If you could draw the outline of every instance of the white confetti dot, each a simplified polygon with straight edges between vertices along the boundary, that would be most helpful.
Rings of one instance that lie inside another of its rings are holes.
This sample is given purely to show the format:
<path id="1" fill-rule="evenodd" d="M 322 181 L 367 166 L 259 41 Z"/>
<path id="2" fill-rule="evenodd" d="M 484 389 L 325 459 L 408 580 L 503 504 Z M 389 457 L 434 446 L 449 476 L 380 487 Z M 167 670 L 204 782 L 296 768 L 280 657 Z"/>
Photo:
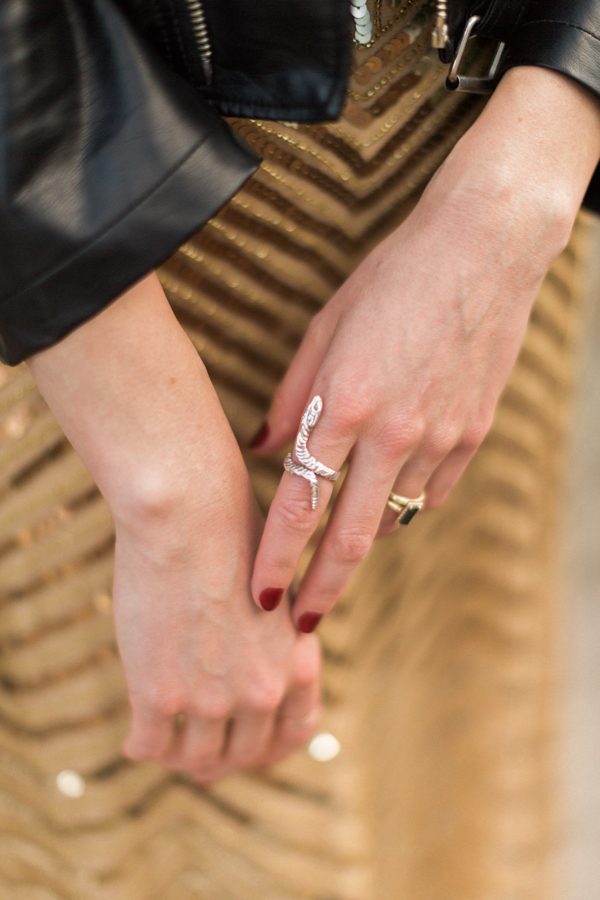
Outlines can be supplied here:
<path id="1" fill-rule="evenodd" d="M 57 786 L 60 792 L 67 796 L 75 798 L 80 797 L 85 793 L 85 781 L 78 773 L 72 770 L 63 770 L 57 775 L 56 780 Z"/>
<path id="2" fill-rule="evenodd" d="M 311 757 L 318 761 L 328 761 L 337 756 L 340 751 L 341 747 L 340 743 L 336 737 L 332 734 L 327 732 L 322 732 L 314 736 L 311 740 L 308 746 L 308 752 Z"/>

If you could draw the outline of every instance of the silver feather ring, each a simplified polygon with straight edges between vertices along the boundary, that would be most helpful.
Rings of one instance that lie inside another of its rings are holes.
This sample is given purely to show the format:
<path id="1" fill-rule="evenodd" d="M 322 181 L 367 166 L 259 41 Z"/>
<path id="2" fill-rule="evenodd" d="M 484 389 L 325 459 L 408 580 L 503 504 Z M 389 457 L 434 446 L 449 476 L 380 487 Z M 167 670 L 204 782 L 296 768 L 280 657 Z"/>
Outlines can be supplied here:
<path id="1" fill-rule="evenodd" d="M 309 436 L 316 426 L 323 411 L 323 400 L 319 395 L 315 395 L 307 406 L 302 416 L 300 427 L 296 438 L 294 451 L 298 461 L 293 458 L 292 454 L 288 453 L 283 462 L 283 466 L 286 471 L 299 475 L 309 481 L 311 488 L 311 508 L 315 510 L 318 504 L 319 492 L 318 475 L 334 482 L 339 476 L 340 472 L 324 464 L 311 455 L 307 445 Z"/>

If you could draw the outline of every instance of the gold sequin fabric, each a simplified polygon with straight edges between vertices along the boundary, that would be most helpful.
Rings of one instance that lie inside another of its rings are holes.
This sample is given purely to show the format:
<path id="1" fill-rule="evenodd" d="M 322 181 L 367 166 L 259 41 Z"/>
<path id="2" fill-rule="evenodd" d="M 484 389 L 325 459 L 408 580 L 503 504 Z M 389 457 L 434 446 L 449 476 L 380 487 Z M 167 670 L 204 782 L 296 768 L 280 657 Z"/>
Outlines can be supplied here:
<path id="1" fill-rule="evenodd" d="M 331 614 L 318 626 L 324 654 L 322 730 L 339 741 L 339 753 L 323 761 L 302 748 L 267 772 L 242 772 L 204 790 L 152 763 L 130 763 L 119 754 L 130 713 L 110 615 L 114 532 L 107 506 L 36 389 L 25 365 L 0 372 L 0 900 L 381 900 L 536 900 L 553 897 L 547 861 L 552 833 L 551 744 L 555 630 L 554 593 L 555 525 L 578 320 L 579 274 L 587 254 L 585 221 L 579 223 L 570 245 L 552 269 L 539 294 L 523 348 L 497 412 L 493 429 L 454 494 L 440 510 L 416 517 L 408 529 L 379 541 Z M 242 447 L 256 430 L 310 320 L 377 239 L 402 220 L 435 169 L 481 109 L 481 100 L 444 91 L 445 70 L 429 47 L 433 11 L 429 3 L 368 1 L 373 38 L 357 44 L 345 112 L 338 122 L 310 125 L 240 120 L 231 123 L 265 158 L 259 171 L 219 214 L 159 269 L 172 308 L 205 362 Z M 257 496 L 266 510 L 282 472 L 283 452 L 259 461 L 246 454 Z"/>

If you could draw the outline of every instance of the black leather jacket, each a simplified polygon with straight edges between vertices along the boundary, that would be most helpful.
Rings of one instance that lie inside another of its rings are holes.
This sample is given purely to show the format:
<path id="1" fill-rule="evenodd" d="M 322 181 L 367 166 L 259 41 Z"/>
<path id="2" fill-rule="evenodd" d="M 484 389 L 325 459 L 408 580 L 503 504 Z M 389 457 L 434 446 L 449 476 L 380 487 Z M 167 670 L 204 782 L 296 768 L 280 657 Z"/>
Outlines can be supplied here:
<path id="1" fill-rule="evenodd" d="M 130 285 L 159 264 L 221 207 L 255 170 L 260 160 L 225 124 L 223 114 L 304 121 L 336 119 L 344 101 L 352 48 L 348 0 L 103 0 L 1 0 L 0 11 L 0 359 L 11 366 L 48 347 L 102 309 Z M 558 69 L 600 95 L 600 0 L 448 0 L 449 54 L 470 14 L 481 14 L 480 31 L 507 41 L 504 65 L 534 64 Z M 600 180 L 597 173 L 584 202 L 600 212 Z M 175 13 L 178 29 L 170 27 Z"/>

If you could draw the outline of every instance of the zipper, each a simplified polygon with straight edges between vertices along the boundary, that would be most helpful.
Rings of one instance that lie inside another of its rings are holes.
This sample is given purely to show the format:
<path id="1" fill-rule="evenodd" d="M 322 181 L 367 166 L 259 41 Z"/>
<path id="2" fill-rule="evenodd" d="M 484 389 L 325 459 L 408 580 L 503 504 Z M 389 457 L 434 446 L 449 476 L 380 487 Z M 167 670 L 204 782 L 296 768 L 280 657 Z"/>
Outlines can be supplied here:
<path id="1" fill-rule="evenodd" d="M 212 47 L 204 9 L 202 0 L 185 0 L 189 21 L 191 28 L 202 70 L 207 83 L 211 84 L 213 72 L 212 61 Z"/>
<path id="2" fill-rule="evenodd" d="M 447 0 L 435 0 L 436 17 L 431 36 L 431 46 L 435 49 L 445 49 L 448 44 L 448 19 Z"/>
<path id="3" fill-rule="evenodd" d="M 462 8 L 458 17 L 454 4 L 455 0 L 433 0 L 436 14 L 431 36 L 431 47 L 445 52 L 439 56 L 444 61 L 449 61 L 450 56 L 455 54 L 460 39 L 460 35 L 469 19 L 476 16 L 478 21 L 471 34 L 506 41 L 507 37 L 518 24 L 524 13 L 526 6 L 521 0 L 471 0 L 457 5 Z M 451 23 L 453 32 L 458 29 L 458 34 L 451 34 Z"/>

